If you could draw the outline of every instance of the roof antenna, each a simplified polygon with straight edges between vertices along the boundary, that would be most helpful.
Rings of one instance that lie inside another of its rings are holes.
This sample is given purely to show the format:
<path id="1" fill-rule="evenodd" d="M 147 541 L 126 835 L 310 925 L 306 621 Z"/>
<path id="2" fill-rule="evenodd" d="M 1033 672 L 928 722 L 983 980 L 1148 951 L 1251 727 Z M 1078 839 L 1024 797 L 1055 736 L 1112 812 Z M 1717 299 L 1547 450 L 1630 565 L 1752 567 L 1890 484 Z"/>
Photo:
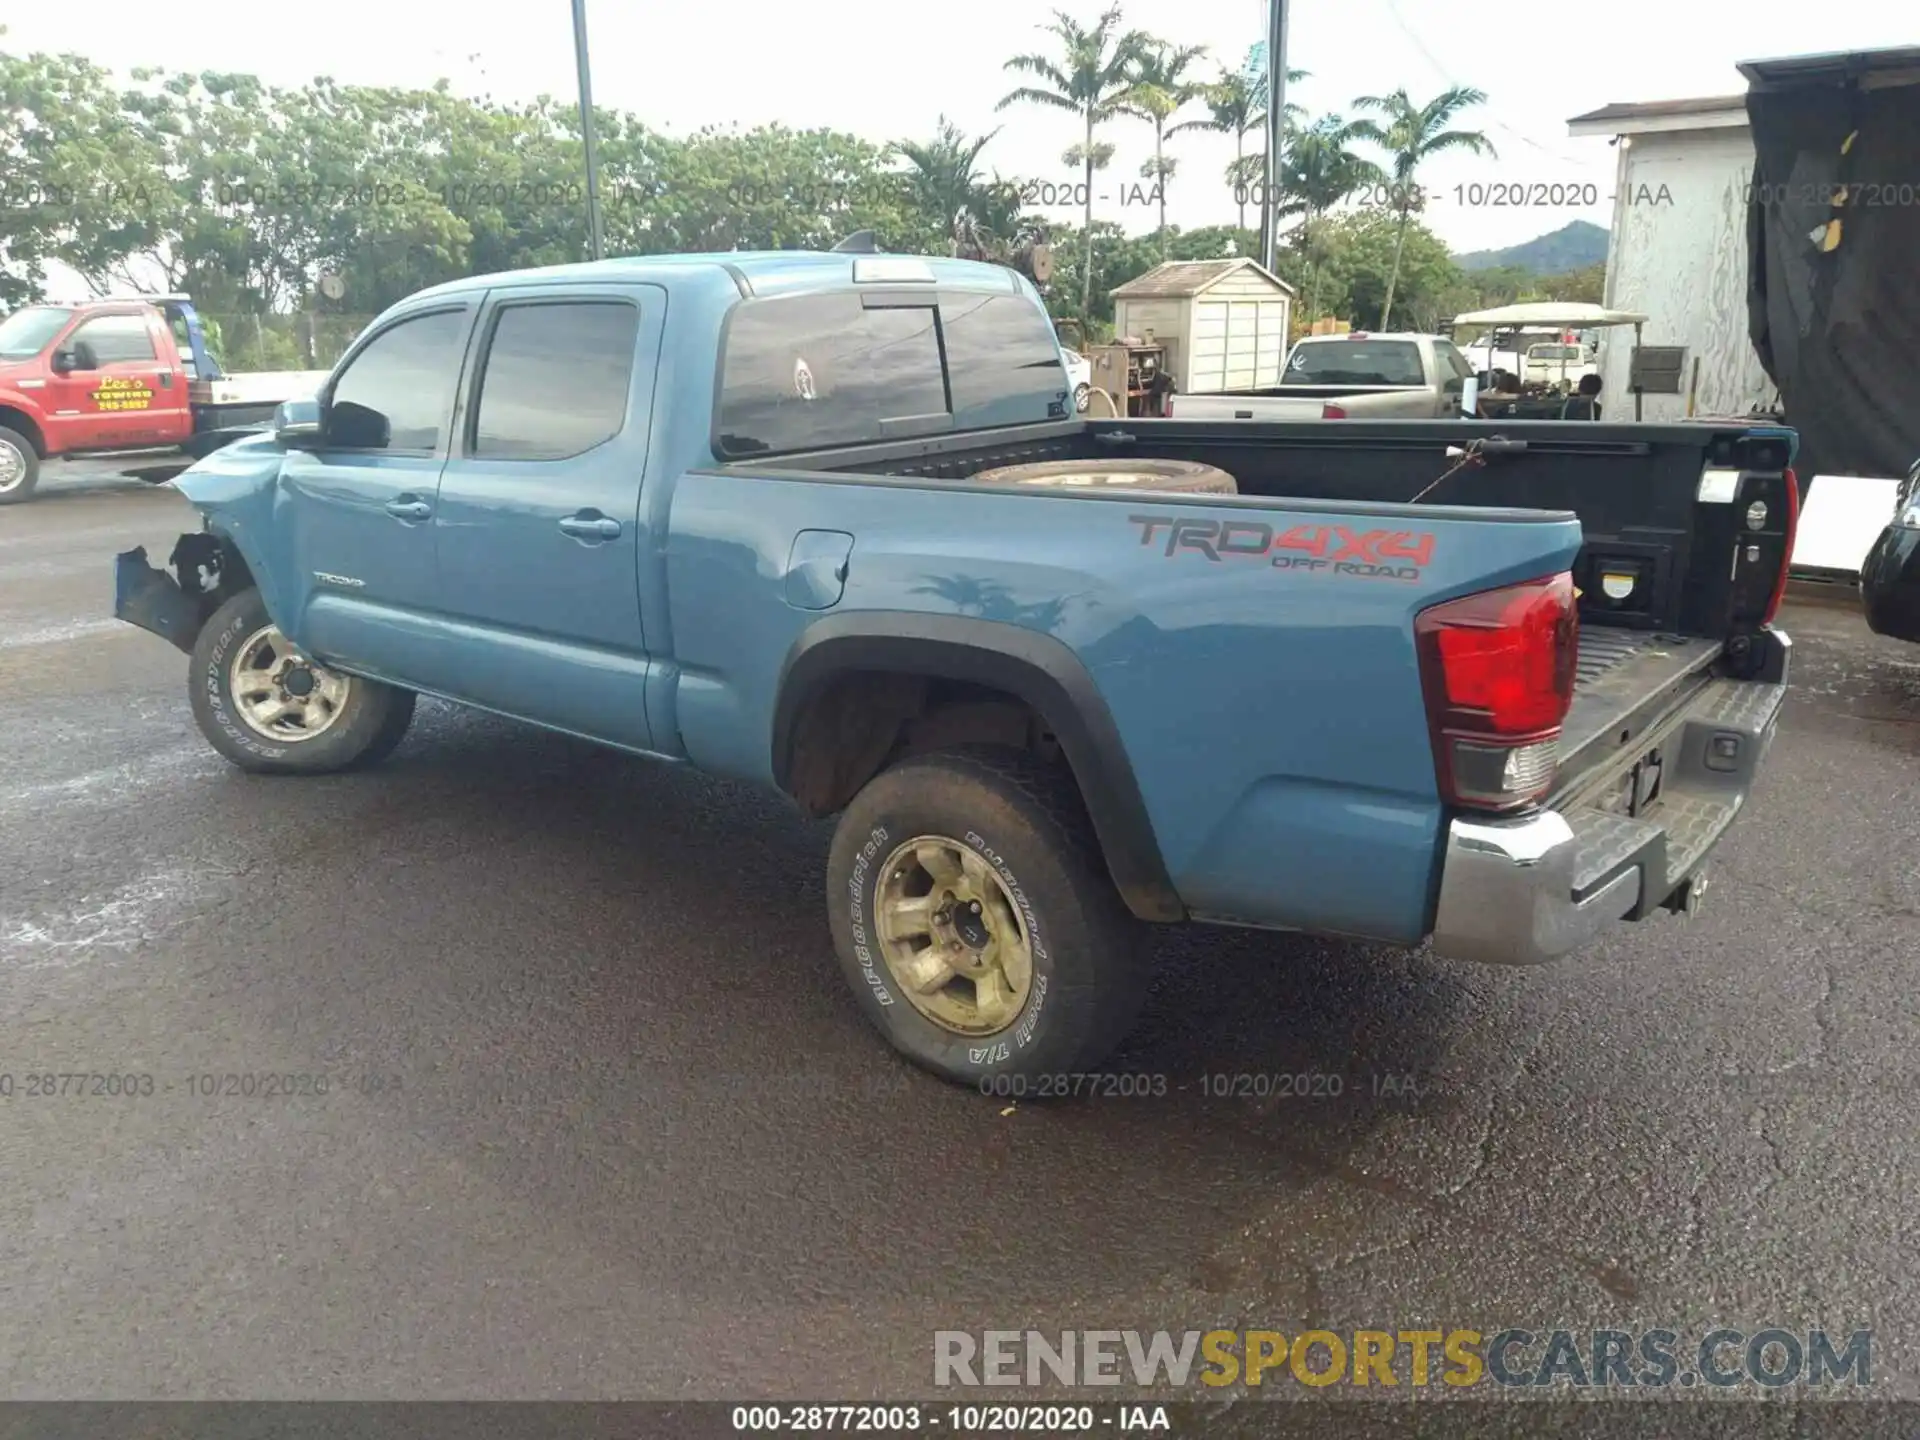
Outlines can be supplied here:
<path id="1" fill-rule="evenodd" d="M 882 248 L 879 244 L 874 229 L 864 229 L 854 233 L 833 247 L 831 253 L 860 253 L 865 254 L 882 253 Z"/>

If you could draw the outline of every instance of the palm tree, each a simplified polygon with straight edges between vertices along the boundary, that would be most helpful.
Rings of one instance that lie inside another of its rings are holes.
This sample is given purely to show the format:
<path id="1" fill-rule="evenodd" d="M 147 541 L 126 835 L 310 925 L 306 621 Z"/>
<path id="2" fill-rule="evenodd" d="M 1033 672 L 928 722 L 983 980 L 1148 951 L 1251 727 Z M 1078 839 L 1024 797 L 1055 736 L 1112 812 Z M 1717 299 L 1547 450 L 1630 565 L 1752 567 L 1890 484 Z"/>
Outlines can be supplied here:
<path id="1" fill-rule="evenodd" d="M 1296 131 L 1283 160 L 1282 183 L 1288 195 L 1296 197 L 1303 217 L 1299 235 L 1308 263 L 1308 321 L 1316 319 L 1318 274 L 1317 257 L 1313 249 L 1317 219 L 1363 186 L 1384 179 L 1380 167 L 1349 148 L 1361 135 L 1366 122 L 1351 122 L 1331 113 Z"/>
<path id="2" fill-rule="evenodd" d="M 1065 162 L 1083 165 L 1085 256 L 1083 268 L 1081 314 L 1090 313 L 1093 264 L 1092 175 L 1110 161 L 1113 147 L 1095 144 L 1096 127 L 1118 114 L 1130 87 L 1130 72 L 1147 43 L 1143 32 L 1122 29 L 1122 10 L 1117 4 L 1107 9 L 1090 29 L 1059 10 L 1051 24 L 1042 27 L 1060 43 L 1059 59 L 1035 53 L 1016 56 L 1005 62 L 1005 69 L 1038 77 L 1045 85 L 1019 87 L 1002 98 L 996 108 L 1002 110 L 1015 103 L 1032 103 L 1079 114 L 1084 124 L 1084 140 L 1065 153 Z"/>
<path id="3" fill-rule="evenodd" d="M 977 186 L 968 209 L 959 220 L 954 252 L 958 257 L 1005 265 L 1034 280 L 1032 261 L 1035 247 L 1047 241 L 1046 226 L 1023 212 L 1023 188 L 1018 181 L 1003 180 L 997 173 L 993 180 Z"/>
<path id="4" fill-rule="evenodd" d="M 906 161 L 909 167 L 905 175 L 907 198 L 915 210 L 935 224 L 948 245 L 950 255 L 958 253 L 963 234 L 980 223 L 987 207 L 986 186 L 977 173 L 978 156 L 999 131 L 971 140 L 942 115 L 935 138 L 927 142 L 895 142 L 889 153 Z"/>
<path id="5" fill-rule="evenodd" d="M 1393 260 L 1381 318 L 1381 330 L 1389 326 L 1407 227 L 1419 199 L 1414 184 L 1419 167 L 1431 156 L 1450 150 L 1464 150 L 1477 156 L 1494 157 L 1494 148 L 1482 132 L 1445 128 L 1460 111 L 1486 102 L 1485 93 L 1472 87 L 1453 86 L 1423 106 L 1413 103 L 1404 87 L 1386 96 L 1361 96 L 1354 101 L 1355 106 L 1380 113 L 1386 124 L 1364 119 L 1356 123 L 1353 134 L 1382 148 L 1390 156 L 1393 207 L 1398 217 Z"/>
<path id="6" fill-rule="evenodd" d="M 1265 128 L 1268 85 L 1266 72 L 1223 71 L 1220 77 L 1205 93 L 1211 119 L 1198 123 L 1199 128 L 1235 136 L 1236 153 L 1225 174 L 1229 185 L 1235 191 L 1239 207 L 1239 228 L 1246 229 L 1246 189 L 1264 179 L 1264 151 L 1255 157 L 1246 155 L 1245 136 Z M 1285 125 L 1291 130 L 1305 112 L 1290 102 L 1284 108 Z M 1292 85 L 1310 78 L 1306 70 L 1288 69 L 1287 84 Z"/>
<path id="7" fill-rule="evenodd" d="M 1205 54 L 1205 47 L 1177 47 L 1156 40 L 1144 47 L 1131 68 L 1128 97 L 1119 105 L 1123 112 L 1153 124 L 1155 136 L 1154 157 L 1143 165 L 1140 174 L 1155 181 L 1159 209 L 1158 232 L 1162 260 L 1166 258 L 1165 186 L 1178 164 L 1165 156 L 1165 140 L 1185 130 L 1209 128 L 1209 122 L 1196 120 L 1168 126 L 1180 109 L 1206 92 L 1205 86 L 1184 76 L 1188 67 Z"/>

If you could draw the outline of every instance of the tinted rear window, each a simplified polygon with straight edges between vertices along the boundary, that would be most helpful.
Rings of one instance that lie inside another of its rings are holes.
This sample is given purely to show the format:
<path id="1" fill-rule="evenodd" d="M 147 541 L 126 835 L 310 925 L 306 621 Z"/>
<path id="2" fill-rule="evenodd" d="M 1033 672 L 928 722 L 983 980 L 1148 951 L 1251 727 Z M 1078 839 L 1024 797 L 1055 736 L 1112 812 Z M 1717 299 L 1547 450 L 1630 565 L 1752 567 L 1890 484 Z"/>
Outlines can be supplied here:
<path id="1" fill-rule="evenodd" d="M 1063 358 L 1053 327 L 1038 307 L 1022 295 L 950 292 L 942 296 L 942 317 L 956 412 L 983 409 L 1012 401 L 1055 400 L 1065 395 L 1066 381 Z"/>
<path id="2" fill-rule="evenodd" d="M 1387 385 L 1421 385 L 1424 381 L 1418 347 L 1410 341 L 1342 340 L 1299 344 L 1290 358 L 1285 378 L 1286 383 L 1307 384 Z"/>
<path id="3" fill-rule="evenodd" d="M 726 337 L 717 428 L 720 453 L 730 457 L 747 457 L 868 441 L 881 437 L 883 421 L 946 416 L 949 411 L 939 329 L 933 305 L 867 308 L 858 293 L 790 296 L 744 303 L 734 311 Z"/>

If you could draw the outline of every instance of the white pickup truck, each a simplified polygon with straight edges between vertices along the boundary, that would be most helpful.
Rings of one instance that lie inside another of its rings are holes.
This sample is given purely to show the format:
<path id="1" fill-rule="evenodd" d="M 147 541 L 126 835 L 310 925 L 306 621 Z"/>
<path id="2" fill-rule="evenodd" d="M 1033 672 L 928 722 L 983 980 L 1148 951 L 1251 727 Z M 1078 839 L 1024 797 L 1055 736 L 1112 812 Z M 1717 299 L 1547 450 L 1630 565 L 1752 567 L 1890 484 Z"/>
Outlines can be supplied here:
<path id="1" fill-rule="evenodd" d="M 1329 419 L 1414 419 L 1457 418 L 1461 413 L 1464 382 L 1474 374 L 1472 366 L 1452 342 L 1445 338 L 1413 333 L 1381 334 L 1354 332 L 1346 334 L 1304 337 L 1293 348 L 1284 371 L 1286 383 L 1272 389 L 1234 393 L 1173 395 L 1169 415 L 1182 419 L 1252 419 L 1274 421 Z"/>

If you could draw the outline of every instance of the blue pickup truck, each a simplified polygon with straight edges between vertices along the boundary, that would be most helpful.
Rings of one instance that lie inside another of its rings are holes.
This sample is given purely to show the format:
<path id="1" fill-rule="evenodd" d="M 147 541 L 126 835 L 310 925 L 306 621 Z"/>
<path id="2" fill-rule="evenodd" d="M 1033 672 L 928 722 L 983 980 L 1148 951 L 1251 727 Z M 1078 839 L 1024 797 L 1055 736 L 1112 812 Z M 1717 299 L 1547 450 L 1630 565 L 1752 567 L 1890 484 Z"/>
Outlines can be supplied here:
<path id="1" fill-rule="evenodd" d="M 1531 964 L 1564 954 L 1612 924 L 1696 907 L 1713 846 L 1745 801 L 1776 725 L 1791 648 L 1775 627 L 1795 519 L 1792 432 L 1760 427 L 1401 421 L 1287 424 L 1080 418 L 1039 296 L 1009 269 L 911 256 L 769 253 L 635 258 L 476 278 L 417 294 L 374 321 L 314 401 L 288 403 L 272 431 L 213 453 L 172 482 L 204 517 L 159 569 L 138 549 L 117 559 L 116 613 L 188 652 L 191 712 L 215 749 L 249 772 L 309 774 L 376 762 L 399 744 L 421 693 L 782 791 L 812 816 L 838 816 L 823 889 L 832 941 L 858 1004 L 902 1053 L 962 1084 L 1093 1070 L 1129 1030 L 1150 982 L 1151 926 L 1193 920 L 1364 937 L 1470 961 Z"/>

